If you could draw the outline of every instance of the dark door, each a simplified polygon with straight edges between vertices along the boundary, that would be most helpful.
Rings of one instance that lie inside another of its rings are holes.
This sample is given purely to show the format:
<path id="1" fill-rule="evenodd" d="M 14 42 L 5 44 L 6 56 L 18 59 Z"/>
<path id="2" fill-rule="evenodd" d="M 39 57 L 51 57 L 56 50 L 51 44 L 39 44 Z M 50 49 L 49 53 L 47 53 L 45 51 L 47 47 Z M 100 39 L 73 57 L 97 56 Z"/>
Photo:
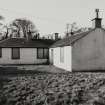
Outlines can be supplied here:
<path id="1" fill-rule="evenodd" d="M 53 56 L 54 58 L 53 52 L 54 54 L 53 49 L 51 49 L 51 56 L 50 63 L 53 64 L 53 58 L 54 60 Z"/>

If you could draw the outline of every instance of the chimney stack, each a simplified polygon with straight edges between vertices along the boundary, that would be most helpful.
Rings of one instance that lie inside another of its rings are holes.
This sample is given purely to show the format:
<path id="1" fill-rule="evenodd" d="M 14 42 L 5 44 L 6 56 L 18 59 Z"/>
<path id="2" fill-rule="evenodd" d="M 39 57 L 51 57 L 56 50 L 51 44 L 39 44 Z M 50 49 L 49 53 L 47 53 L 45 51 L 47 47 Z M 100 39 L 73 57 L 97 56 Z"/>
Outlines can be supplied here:
<path id="1" fill-rule="evenodd" d="M 55 40 L 58 40 L 59 38 L 59 33 L 55 33 Z"/>
<path id="2" fill-rule="evenodd" d="M 93 21 L 93 27 L 96 28 L 101 28 L 101 24 L 102 18 L 99 18 L 99 9 L 97 9 L 95 10 L 96 14 L 96 18 L 95 18 L 91 21 Z"/>

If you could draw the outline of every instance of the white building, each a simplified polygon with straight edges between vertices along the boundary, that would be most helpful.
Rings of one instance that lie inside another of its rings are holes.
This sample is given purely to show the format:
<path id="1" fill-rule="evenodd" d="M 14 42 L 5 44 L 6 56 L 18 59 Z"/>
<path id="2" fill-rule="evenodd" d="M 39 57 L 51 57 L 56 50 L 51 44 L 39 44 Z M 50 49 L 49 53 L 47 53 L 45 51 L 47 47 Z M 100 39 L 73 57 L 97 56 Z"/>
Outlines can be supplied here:
<path id="1" fill-rule="evenodd" d="M 71 53 L 72 47 L 70 45 L 70 37 L 68 38 L 66 38 L 58 41 L 51 46 L 49 52 L 50 63 L 59 68 L 66 69 L 64 70 L 72 71 L 72 66 L 71 68 L 72 61 L 71 60 L 72 58 Z"/>
<path id="2" fill-rule="evenodd" d="M 38 39 L 31 40 L 27 40 L 23 38 L 9 38 L 7 39 L 6 39 L 2 41 L 0 41 L 0 64 L 44 64 L 48 63 L 48 61 L 49 47 L 52 43 L 52 42 L 48 40 Z"/>
<path id="3" fill-rule="evenodd" d="M 59 41 L 58 41 L 51 46 L 50 51 L 50 62 L 54 65 L 60 68 L 65 69 L 71 71 L 86 71 L 101 70 L 105 70 L 105 29 L 102 28 L 101 21 L 102 20 L 98 15 L 98 9 L 96 12 L 96 17 L 97 18 L 93 19 L 94 25 L 94 29 L 92 29 L 89 31 L 74 35 L 73 35 L 70 37 L 68 37 Z"/>

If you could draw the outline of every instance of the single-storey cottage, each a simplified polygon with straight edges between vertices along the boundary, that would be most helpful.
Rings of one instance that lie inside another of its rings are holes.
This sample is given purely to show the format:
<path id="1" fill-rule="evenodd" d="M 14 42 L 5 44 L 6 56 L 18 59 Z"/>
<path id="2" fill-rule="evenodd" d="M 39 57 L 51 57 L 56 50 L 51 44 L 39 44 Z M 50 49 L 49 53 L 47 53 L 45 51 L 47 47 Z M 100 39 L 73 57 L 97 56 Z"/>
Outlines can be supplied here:
<path id="1" fill-rule="evenodd" d="M 70 71 L 72 71 L 72 57 L 71 53 L 72 49 L 70 42 L 71 43 L 70 39 L 71 41 L 71 37 L 67 37 L 69 38 L 65 38 L 56 42 L 51 46 L 50 45 L 49 54 L 49 59 L 50 63 L 57 67 Z"/>
<path id="2" fill-rule="evenodd" d="M 84 71 L 89 70 L 87 71 L 98 70 L 105 70 L 105 29 L 102 28 L 101 21 L 103 19 L 99 18 L 98 13 L 100 11 L 96 10 L 96 18 L 92 20 L 94 24 L 94 28 L 86 32 L 81 33 L 73 35 L 69 37 L 63 39 L 59 41 L 58 41 L 51 46 L 50 51 L 50 62 L 56 66 L 60 68 L 67 69 L 65 70 L 72 71 Z"/>
<path id="3" fill-rule="evenodd" d="M 26 40 L 26 38 L 10 38 L 6 39 L 2 41 L 0 41 L 0 64 L 43 64 L 48 63 L 49 58 L 48 54 L 49 56 L 49 47 L 53 42 L 53 41 L 46 39 L 48 40 L 42 39 L 35 39 L 31 40 L 30 38 L 30 40 Z"/>

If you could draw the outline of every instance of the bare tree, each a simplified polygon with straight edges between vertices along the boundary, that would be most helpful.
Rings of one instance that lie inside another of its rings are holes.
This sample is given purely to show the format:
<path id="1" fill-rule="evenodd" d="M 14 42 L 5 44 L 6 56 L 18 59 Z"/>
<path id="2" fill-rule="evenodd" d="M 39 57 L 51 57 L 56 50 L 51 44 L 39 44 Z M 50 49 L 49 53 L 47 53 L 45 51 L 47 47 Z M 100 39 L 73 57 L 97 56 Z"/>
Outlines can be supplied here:
<path id="1" fill-rule="evenodd" d="M 72 36 L 76 30 L 77 31 L 79 29 L 76 22 L 73 22 L 71 25 L 71 31 L 70 32 Z"/>
<path id="2" fill-rule="evenodd" d="M 66 37 L 67 37 L 74 34 L 74 32 L 78 30 L 78 27 L 76 22 L 72 22 L 74 23 L 69 24 L 71 23 L 67 23 L 66 26 Z"/>
<path id="3" fill-rule="evenodd" d="M 77 33 L 80 33 L 88 31 L 92 29 L 91 27 L 79 27 L 76 22 L 71 23 L 73 24 L 68 23 L 67 25 L 66 23 L 66 37 L 73 35 Z"/>
<path id="4" fill-rule="evenodd" d="M 37 33 L 37 30 L 34 24 L 32 24 L 34 23 L 29 20 L 25 19 L 15 19 L 11 24 L 11 26 L 16 26 L 18 29 L 18 33 L 19 35 L 21 30 L 23 32 L 23 36 L 26 38 L 27 38 L 31 37 Z"/>
<path id="5" fill-rule="evenodd" d="M 71 27 L 69 27 L 70 25 L 68 22 L 66 25 L 66 36 L 69 36 L 70 30 L 69 28 Z"/>
<path id="6" fill-rule="evenodd" d="M 5 18 L 4 17 L 0 15 L 0 20 L 4 20 Z"/>
<path id="7" fill-rule="evenodd" d="M 0 16 L 0 28 L 2 35 L 1 33 L 2 37 L 1 35 L 2 38 L 0 39 L 5 39 L 6 35 L 5 34 L 8 34 L 5 32 L 6 33 L 4 34 L 2 31 L 4 28 L 5 24 L 2 22 L 6 19 L 1 15 Z"/>

